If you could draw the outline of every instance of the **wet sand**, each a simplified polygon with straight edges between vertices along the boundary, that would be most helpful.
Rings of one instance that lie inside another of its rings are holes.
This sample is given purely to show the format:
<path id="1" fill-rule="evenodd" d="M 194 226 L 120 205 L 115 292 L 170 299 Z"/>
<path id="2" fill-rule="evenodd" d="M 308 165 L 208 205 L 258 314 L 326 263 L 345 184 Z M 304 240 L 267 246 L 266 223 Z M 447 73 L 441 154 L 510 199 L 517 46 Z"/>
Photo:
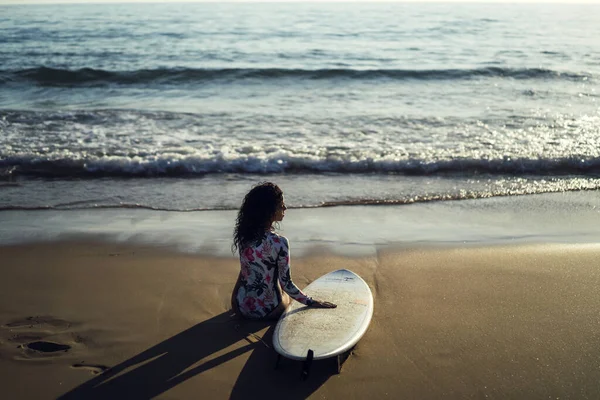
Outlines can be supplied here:
<path id="1" fill-rule="evenodd" d="M 364 278 L 375 295 L 375 312 L 371 326 L 337 376 L 333 359 L 315 362 L 309 380 L 300 381 L 300 364 L 286 359 L 277 371 L 271 343 L 272 325 L 240 321 L 230 315 L 229 298 L 238 270 L 235 258 L 177 253 L 168 247 L 65 241 L 0 247 L 0 376 L 3 398 L 41 399 L 148 398 L 182 399 L 186 398 L 235 399 L 260 398 L 395 398 L 418 399 L 450 398 L 543 399 L 550 398 L 599 399 L 600 393 L 600 245 L 550 245 L 422 247 L 380 249 L 372 256 L 345 258 L 324 251 L 292 260 L 294 281 L 302 288 L 324 273 L 341 267 L 353 270 Z"/>

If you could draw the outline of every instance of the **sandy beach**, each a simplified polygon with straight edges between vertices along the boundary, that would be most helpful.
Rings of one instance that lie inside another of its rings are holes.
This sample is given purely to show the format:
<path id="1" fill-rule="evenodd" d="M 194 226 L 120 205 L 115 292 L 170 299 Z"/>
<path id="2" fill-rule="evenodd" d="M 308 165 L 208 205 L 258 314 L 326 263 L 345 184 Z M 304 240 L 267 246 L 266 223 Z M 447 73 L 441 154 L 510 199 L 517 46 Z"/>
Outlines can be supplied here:
<path id="1" fill-rule="evenodd" d="M 337 376 L 329 360 L 316 362 L 309 380 L 300 381 L 300 363 L 287 360 L 274 371 L 275 354 L 271 347 L 272 324 L 239 321 L 230 315 L 229 298 L 238 268 L 235 258 L 178 253 L 167 247 L 64 241 L 1 247 L 0 316 L 0 375 L 5 399 L 184 398 L 238 399 L 245 398 L 399 398 L 414 399 L 459 398 L 533 399 L 552 398 L 592 399 L 600 397 L 600 319 L 599 314 L 600 246 L 569 244 L 501 246 L 426 246 L 380 250 L 373 256 L 346 258 L 324 252 L 293 259 L 293 278 L 301 288 L 324 273 L 342 267 L 356 271 L 367 281 L 375 296 L 375 312 L 371 326 Z M 63 346 L 56 352 L 35 351 L 28 347 L 55 350 L 51 344 Z"/>

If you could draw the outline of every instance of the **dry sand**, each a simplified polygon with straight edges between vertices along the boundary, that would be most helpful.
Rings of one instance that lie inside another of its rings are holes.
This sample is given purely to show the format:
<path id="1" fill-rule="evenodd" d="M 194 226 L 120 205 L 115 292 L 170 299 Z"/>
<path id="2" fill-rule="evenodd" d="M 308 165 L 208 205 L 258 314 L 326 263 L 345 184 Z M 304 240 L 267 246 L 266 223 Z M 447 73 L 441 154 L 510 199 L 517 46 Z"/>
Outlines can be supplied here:
<path id="1" fill-rule="evenodd" d="M 337 376 L 333 359 L 315 362 L 309 380 L 300 381 L 300 363 L 286 360 L 278 370 L 273 369 L 276 356 L 271 348 L 272 327 L 264 323 L 239 321 L 229 315 L 229 296 L 239 268 L 235 259 L 181 254 L 163 248 L 95 243 L 64 242 L 0 247 L 0 380 L 1 399 L 143 399 L 156 397 L 171 399 L 327 398 L 332 399 L 382 399 L 494 398 L 499 399 L 600 399 L 600 246 L 580 245 L 537 245 L 447 248 L 428 247 L 379 251 L 376 256 L 346 259 L 321 253 L 293 260 L 293 278 L 301 288 L 324 273 L 342 267 L 356 271 L 369 283 L 375 297 L 375 312 L 370 328 Z M 37 341 L 40 346 L 64 345 L 70 348 L 52 352 L 29 350 Z"/>

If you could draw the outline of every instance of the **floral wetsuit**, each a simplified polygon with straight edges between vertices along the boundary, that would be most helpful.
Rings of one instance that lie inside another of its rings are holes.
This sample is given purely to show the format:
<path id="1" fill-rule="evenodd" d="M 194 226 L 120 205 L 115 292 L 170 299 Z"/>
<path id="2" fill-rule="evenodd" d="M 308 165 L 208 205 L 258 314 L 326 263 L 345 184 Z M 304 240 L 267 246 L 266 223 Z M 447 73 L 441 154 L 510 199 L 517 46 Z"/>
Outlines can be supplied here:
<path id="1" fill-rule="evenodd" d="M 261 318 L 266 316 L 280 304 L 281 300 L 278 284 L 292 298 L 304 304 L 311 305 L 312 299 L 304 294 L 292 281 L 290 271 L 290 260 L 289 243 L 287 238 L 268 231 L 259 244 L 240 249 L 240 256 L 241 270 L 239 286 L 235 295 L 240 312 L 246 317 L 253 318 Z"/>

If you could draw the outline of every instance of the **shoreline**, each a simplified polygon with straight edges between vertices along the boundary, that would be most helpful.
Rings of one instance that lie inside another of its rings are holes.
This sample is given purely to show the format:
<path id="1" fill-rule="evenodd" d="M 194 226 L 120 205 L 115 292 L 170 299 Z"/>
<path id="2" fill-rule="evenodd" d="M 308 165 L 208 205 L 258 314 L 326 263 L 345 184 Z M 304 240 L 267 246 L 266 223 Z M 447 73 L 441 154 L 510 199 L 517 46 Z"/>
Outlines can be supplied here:
<path id="1" fill-rule="evenodd" d="M 281 226 L 280 233 L 290 239 L 293 255 L 308 255 L 315 251 L 332 251 L 340 255 L 360 256 L 376 254 L 379 248 L 388 247 L 441 244 L 572 243 L 600 243 L 600 198 L 595 191 L 558 193 L 392 206 L 344 206 L 289 210 Z M 68 240 L 99 240 L 117 243 L 147 246 L 169 246 L 190 254 L 229 256 L 236 211 L 169 212 L 133 209 L 80 210 L 0 211 L 0 245 Z"/>
<path id="2" fill-rule="evenodd" d="M 373 322 L 338 376 L 326 361 L 316 363 L 307 382 L 299 381 L 300 366 L 287 359 L 280 370 L 273 371 L 275 357 L 269 341 L 273 326 L 231 319 L 228 300 L 238 272 L 237 259 L 176 252 L 174 248 L 80 241 L 0 246 L 3 278 L 0 282 L 0 371 L 6 398 L 189 398 L 201 391 L 210 398 L 243 398 L 260 387 L 266 399 L 288 392 L 292 398 L 361 398 L 366 396 L 400 398 L 596 398 L 600 395 L 598 362 L 600 344 L 597 311 L 600 306 L 600 244 L 576 244 L 449 246 L 422 246 L 379 249 L 375 255 L 344 257 L 331 253 L 292 257 L 292 277 L 301 289 L 322 274 L 343 267 L 358 273 L 370 285 L 376 302 Z M 69 346 L 68 350 L 46 353 L 26 349 L 35 340 Z M 29 385 L 25 377 L 35 377 L 36 385 Z"/>

